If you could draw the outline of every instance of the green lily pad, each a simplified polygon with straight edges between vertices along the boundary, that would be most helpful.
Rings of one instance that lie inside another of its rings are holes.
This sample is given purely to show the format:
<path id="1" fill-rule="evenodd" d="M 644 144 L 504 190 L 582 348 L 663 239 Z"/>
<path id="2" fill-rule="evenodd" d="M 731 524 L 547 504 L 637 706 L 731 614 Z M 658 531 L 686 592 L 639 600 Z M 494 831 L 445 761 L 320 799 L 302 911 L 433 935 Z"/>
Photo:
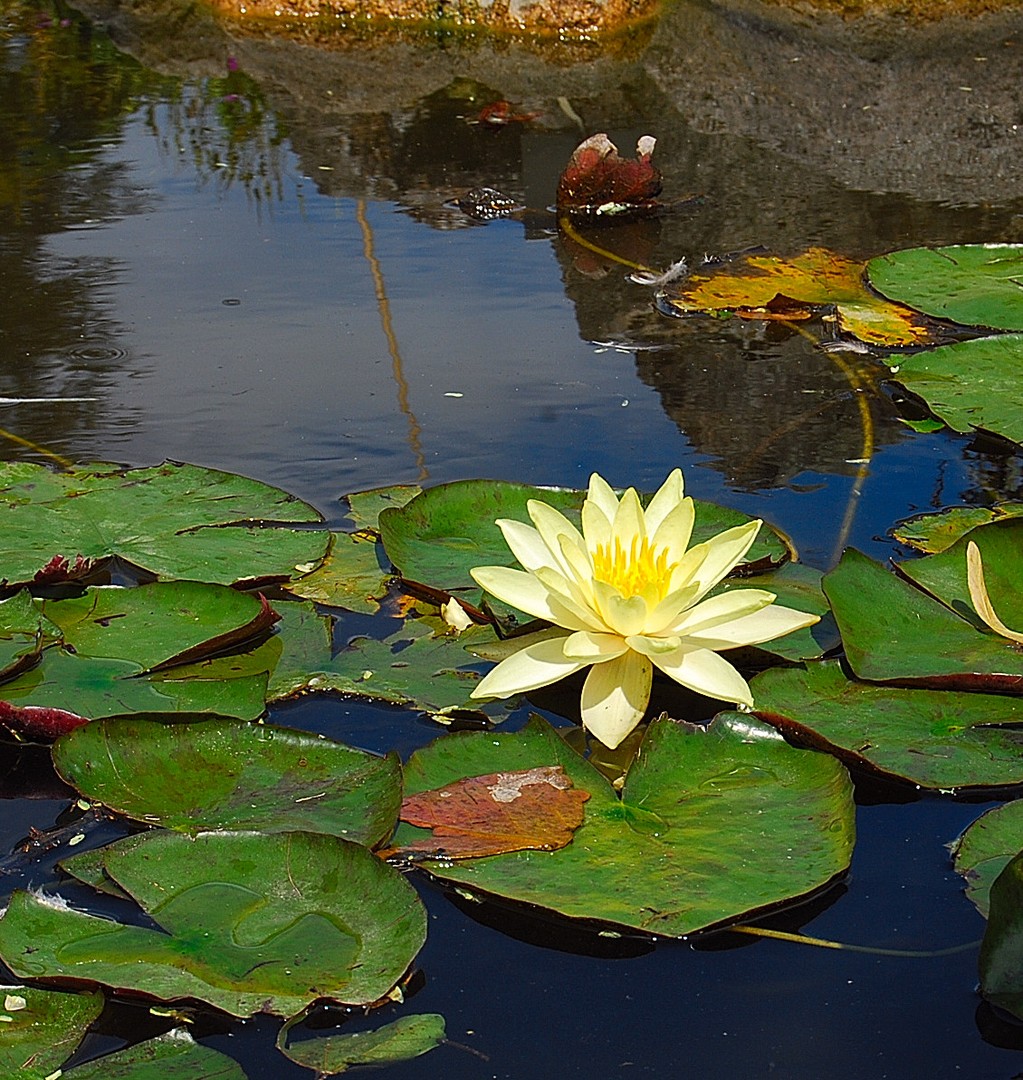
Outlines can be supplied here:
<path id="1" fill-rule="evenodd" d="M 955 870 L 966 880 L 966 894 L 984 916 L 988 916 L 991 885 L 1010 860 L 1023 849 L 1023 801 L 1017 800 L 994 808 L 984 813 L 965 830 L 952 847 Z"/>
<path id="2" fill-rule="evenodd" d="M 651 723 L 619 797 L 609 782 L 537 716 L 519 733 L 452 733 L 413 754 L 405 769 L 407 794 L 442 787 L 463 777 L 561 764 L 576 788 L 589 792 L 584 821 L 567 846 L 553 852 L 525 851 L 449 864 L 429 860 L 422 865 L 434 876 L 485 892 L 548 908 L 569 916 L 619 924 L 659 935 L 683 936 L 818 890 L 846 869 L 852 851 L 854 822 L 850 780 L 844 768 L 831 756 L 793 749 L 777 732 L 749 715 L 725 712 L 705 728 L 663 719 Z M 426 835 L 426 831 L 402 823 L 393 841 L 398 848 Z"/>
<path id="3" fill-rule="evenodd" d="M 1023 443 L 1023 414 L 1018 406 L 1023 397 L 1023 333 L 974 339 L 919 352 L 910 356 L 890 356 L 884 359 L 891 369 L 893 379 L 923 400 L 930 410 L 956 432 L 971 433 L 977 428 L 1017 443 Z"/>
<path id="4" fill-rule="evenodd" d="M 286 589 L 295 596 L 322 604 L 375 614 L 380 608 L 379 599 L 386 595 L 388 581 L 393 576 L 382 567 L 383 549 L 378 542 L 347 533 L 332 533 L 331 545 L 326 558 L 313 572 L 289 584 Z"/>
<path id="5" fill-rule="evenodd" d="M 751 682 L 757 714 L 799 743 L 828 751 L 846 763 L 906 780 L 924 788 L 946 790 L 974 787 L 997 787 L 1023 783 L 1023 700 L 1002 695 L 888 687 L 847 679 L 838 661 L 827 661 L 796 668 L 775 668 L 757 675 Z"/>
<path id="6" fill-rule="evenodd" d="M 425 491 L 401 508 L 384 509 L 379 516 L 380 533 L 388 556 L 404 578 L 456 593 L 479 607 L 483 594 L 469 574 L 471 568 L 486 565 L 517 565 L 495 521 L 501 517 L 529 522 L 526 503 L 533 498 L 554 506 L 577 525 L 586 491 L 540 488 L 500 481 L 468 480 L 440 485 Z M 749 522 L 749 517 L 731 509 L 697 501 L 693 544 L 699 543 L 726 529 Z M 765 526 L 747 556 L 746 563 L 763 565 L 761 569 L 779 565 L 791 557 L 790 549 L 781 537 Z"/>
<path id="7" fill-rule="evenodd" d="M 990 507 L 952 507 L 939 512 L 920 515 L 908 519 L 890 530 L 892 536 L 901 543 L 920 551 L 931 554 L 943 551 L 954 543 L 957 539 L 977 526 L 1008 517 L 1023 517 L 1023 502 L 1009 502 Z"/>
<path id="8" fill-rule="evenodd" d="M 137 713 L 207 713 L 247 720 L 257 719 L 265 710 L 267 677 L 265 672 L 249 672 L 238 678 L 175 677 L 184 669 L 139 678 L 139 666 L 128 661 L 77 656 L 62 649 L 48 649 L 43 662 L 2 687 L 2 699 L 18 706 L 34 706 L 64 709 L 94 720 L 104 717 Z"/>
<path id="9" fill-rule="evenodd" d="M 854 549 L 846 550 L 838 566 L 824 577 L 823 587 L 833 609 L 851 669 L 860 680 L 939 689 L 1017 693 L 1023 684 L 1023 652 L 1011 648 L 1003 639 L 977 628 L 943 604 Z"/>
<path id="10" fill-rule="evenodd" d="M 101 587 L 88 589 L 81 597 L 40 601 L 42 613 L 60 629 L 65 643 L 81 656 L 126 660 L 135 663 L 140 671 L 151 671 L 187 663 L 241 646 L 272 626 L 276 617 L 262 599 L 222 585 L 190 581 L 156 582 L 134 588 Z"/>
<path id="11" fill-rule="evenodd" d="M 377 530 L 380 511 L 387 508 L 400 508 L 422 492 L 422 488 L 417 485 L 393 485 L 345 495 L 342 500 L 348 507 L 348 515 L 359 529 Z"/>
<path id="12" fill-rule="evenodd" d="M 186 1029 L 178 1028 L 156 1037 L 71 1069 L 60 1075 L 68 1080 L 246 1080 L 246 1074 L 238 1062 L 220 1052 L 196 1043 Z"/>
<path id="13" fill-rule="evenodd" d="M 130 837 L 104 849 L 106 875 L 131 894 L 159 929 L 117 923 L 69 908 L 60 900 L 22 891 L 14 893 L 0 925 L 0 957 L 19 977 L 101 984 L 166 1000 L 198 998 L 239 1017 L 264 1012 L 290 1016 L 320 997 L 364 1005 L 383 997 L 403 975 L 425 939 L 426 916 L 415 892 L 400 874 L 361 845 L 321 834 L 213 832 L 191 837 L 161 830 Z"/>
<path id="14" fill-rule="evenodd" d="M 1013 855 L 990 887 L 988 923 L 979 954 L 980 986 L 982 995 L 993 1004 L 1023 1019 L 1023 852 Z"/>
<path id="15" fill-rule="evenodd" d="M 58 474 L 42 467 L 0 462 L 0 502 L 5 523 L 0 542 L 0 579 L 13 583 L 28 582 L 55 555 L 101 560 L 115 555 L 162 578 L 183 578 L 228 584 L 244 580 L 287 580 L 295 575 L 297 566 L 318 563 L 326 553 L 330 535 L 325 531 L 286 528 L 289 524 L 321 522 L 321 515 L 312 507 L 276 488 L 225 472 L 170 462 L 147 469 L 123 469 L 112 466 L 83 467 Z"/>
<path id="16" fill-rule="evenodd" d="M 287 728 L 211 719 L 189 723 L 160 723 L 159 718 L 129 717 L 92 722 L 59 739 L 52 748 L 53 763 L 63 779 L 87 798 L 135 818 L 188 833 L 211 829 L 256 829 L 266 832 L 306 831 L 339 836 L 373 847 L 391 834 L 401 806 L 401 770 L 396 754 L 383 758 L 334 741 Z"/>
<path id="17" fill-rule="evenodd" d="M 924 247 L 901 250 L 872 259 L 866 264 L 870 285 L 890 299 L 910 306 L 931 316 L 967 325 L 1004 330 L 1023 330 L 1023 245 L 1005 244 L 972 244 L 929 248 Z"/>
<path id="18" fill-rule="evenodd" d="M 297 1064 L 316 1071 L 322 1077 L 343 1073 L 353 1066 L 378 1065 L 414 1059 L 428 1052 L 445 1041 L 445 1024 L 443 1016 L 436 1014 L 420 1014 L 402 1017 L 377 1029 L 363 1032 L 320 1035 L 298 1041 L 289 1041 L 288 1037 L 295 1024 L 292 1020 L 283 1026 L 277 1040 L 277 1047 Z"/>
<path id="19" fill-rule="evenodd" d="M 0 604 L 0 683 L 13 678 L 37 664 L 44 646 L 60 640 L 60 631 L 41 614 L 27 590 L 21 590 Z"/>
<path id="20" fill-rule="evenodd" d="M 971 542 L 976 544 L 982 556 L 985 584 L 996 613 L 1010 628 L 1023 630 L 1023 590 L 1019 587 L 1023 574 L 1023 518 L 1008 518 L 975 528 L 940 553 L 901 563 L 898 569 L 908 578 L 978 628 L 984 629 L 984 623 L 976 613 L 969 594 L 966 557 L 967 545 Z"/>
<path id="21" fill-rule="evenodd" d="M 91 1024 L 98 1018 L 104 1007 L 104 998 L 101 992 L 67 993 L 26 986 L 0 986 L 0 1015 L 4 1016 L 3 1031 L 0 1040 L 0 1075 L 36 1080 L 54 1074 L 76 1049 Z"/>

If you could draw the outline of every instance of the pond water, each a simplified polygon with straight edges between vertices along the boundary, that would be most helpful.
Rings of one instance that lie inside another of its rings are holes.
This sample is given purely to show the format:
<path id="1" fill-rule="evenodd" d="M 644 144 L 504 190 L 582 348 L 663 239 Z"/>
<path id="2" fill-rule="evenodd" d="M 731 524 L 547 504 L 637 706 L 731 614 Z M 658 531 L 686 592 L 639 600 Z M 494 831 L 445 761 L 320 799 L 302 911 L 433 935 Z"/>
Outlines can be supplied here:
<path id="1" fill-rule="evenodd" d="M 784 256 L 818 244 L 858 258 L 917 244 L 1023 240 L 1016 121 L 1005 103 L 1019 85 L 1016 40 L 1003 25 L 947 58 L 948 39 L 923 38 L 908 58 L 872 43 L 851 56 L 804 27 L 773 28 L 704 4 L 681 5 L 616 53 L 535 54 L 457 40 L 346 49 L 323 33 L 314 44 L 204 22 L 172 38 L 174 5 L 127 10 L 4 3 L 0 17 L 0 454 L 11 460 L 154 463 L 167 457 L 235 471 L 281 486 L 343 523 L 342 494 L 390 484 L 486 477 L 583 487 L 591 471 L 648 490 L 681 465 L 691 494 L 764 517 L 786 531 L 809 566 L 830 568 L 846 544 L 883 559 L 897 549 L 887 532 L 899 519 L 933 507 L 1023 497 L 1018 449 L 948 433 L 917 434 L 901 421 L 899 397 L 869 358 L 832 355 L 790 325 L 666 317 L 621 265 L 560 235 L 550 210 L 558 175 L 583 134 L 606 130 L 625 152 L 642 133 L 655 134 L 666 199 L 680 204 L 656 222 L 586 234 L 596 246 L 656 269 L 761 245 Z M 833 951 L 725 935 L 695 944 L 605 940 L 545 917 L 466 901 L 419 881 L 431 917 L 415 1011 L 443 1013 L 452 1043 L 385 1073 L 398 1078 L 666 1077 L 1011 1077 L 1022 1069 L 1023 1035 L 977 996 L 976 948 L 928 959 Z M 988 805 L 860 783 L 857 848 L 849 878 L 778 925 L 858 945 L 926 951 L 979 941 L 984 922 L 963 896 L 944 847 Z M 423 717 L 384 707 L 308 698 L 276 711 L 273 718 L 373 749 L 413 749 L 438 733 Z M 252 1079 L 308 1075 L 274 1052 L 275 1023 L 204 1020 L 196 1034 L 241 1061 Z M 10 746 L 3 829 L 5 850 L 65 808 L 39 777 Z M 456 195 L 486 183 L 525 205 L 516 217 L 479 224 L 450 204 Z M 143 1008 L 111 1010 L 84 1050 L 93 1055 L 155 1030 Z M 467 121 L 499 97 L 537 117 L 494 130 Z"/>

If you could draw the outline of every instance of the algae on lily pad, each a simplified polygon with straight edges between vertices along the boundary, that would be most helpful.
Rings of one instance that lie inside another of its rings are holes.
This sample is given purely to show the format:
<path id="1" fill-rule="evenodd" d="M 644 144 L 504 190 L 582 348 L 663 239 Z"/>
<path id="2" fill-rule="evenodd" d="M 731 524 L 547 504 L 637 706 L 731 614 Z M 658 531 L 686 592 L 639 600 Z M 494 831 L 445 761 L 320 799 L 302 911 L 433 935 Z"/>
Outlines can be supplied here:
<path id="1" fill-rule="evenodd" d="M 472 889 L 555 910 L 566 916 L 613 923 L 660 935 L 683 936 L 819 890 L 847 868 L 853 845 L 854 819 L 850 779 L 843 766 L 828 755 L 794 749 L 774 730 L 748 715 L 726 712 L 705 728 L 660 718 L 650 725 L 620 797 L 606 778 L 576 752 L 543 720 L 535 716 L 520 733 L 464 732 L 447 735 L 412 755 L 405 769 L 407 794 L 441 787 L 469 775 L 561 765 L 576 788 L 589 793 L 583 821 L 568 845 L 553 852 L 525 851 L 452 863 L 428 860 L 422 865 L 434 876 Z M 393 841 L 399 847 L 426 835 L 425 831 L 403 823 Z"/>
<path id="2" fill-rule="evenodd" d="M 0 462 L 0 504 L 5 525 L 0 537 L 0 579 L 12 584 L 29 581 L 56 556 L 102 561 L 114 556 L 161 578 L 182 578 L 226 584 L 252 580 L 289 580 L 323 559 L 330 539 L 327 531 L 289 527 L 321 523 L 322 517 L 313 507 L 269 485 L 217 470 L 171 462 L 150 468 L 126 469 L 111 465 L 80 467 L 56 473 L 41 466 Z"/>
<path id="3" fill-rule="evenodd" d="M 283 1026 L 277 1040 L 277 1047 L 290 1059 L 324 1077 L 340 1074 L 355 1066 L 381 1065 L 416 1058 L 428 1052 L 445 1041 L 445 1022 L 441 1015 L 432 1013 L 403 1016 L 377 1029 L 350 1033 L 320 1034 L 301 1040 L 288 1039 L 296 1021 L 290 1021 Z"/>
<path id="4" fill-rule="evenodd" d="M 836 755 L 847 764 L 899 778 L 928 789 L 947 790 L 972 787 L 998 787 L 1023 783 L 1023 698 L 997 694 L 890 687 L 847 678 L 839 661 L 827 661 L 799 667 L 769 669 L 751 680 L 756 712 L 799 744 L 812 746 Z"/>
<path id="5" fill-rule="evenodd" d="M 388 582 L 394 576 L 381 565 L 382 548 L 378 541 L 356 534 L 332 533 L 330 548 L 324 561 L 312 572 L 288 584 L 287 591 L 298 597 L 326 605 L 373 614 L 380 610 L 380 599 L 386 595 Z"/>
<path id="6" fill-rule="evenodd" d="M 370 1004 L 388 993 L 404 974 L 425 940 L 426 918 L 417 894 L 401 875 L 361 845 L 330 836 L 306 833 L 207 832 L 195 837 L 159 830 L 126 838 L 104 849 L 103 872 L 135 899 L 157 928 L 119 923 L 70 908 L 59 898 L 34 892 L 15 891 L 0 925 L 0 957 L 18 977 L 98 984 L 163 1000 L 198 998 L 239 1017 L 262 1012 L 291 1016 L 321 996 L 354 1005 Z"/>
<path id="7" fill-rule="evenodd" d="M 59 739 L 51 751 L 55 767 L 64 780 L 88 799 L 145 822 L 189 833 L 212 829 L 251 829 L 269 833 L 303 831 L 341 836 L 372 848 L 386 838 L 393 829 L 401 804 L 401 772 L 395 754 L 383 758 L 318 736 L 281 727 L 220 719 L 166 724 L 158 718 L 128 717 L 92 722 Z"/>
<path id="8" fill-rule="evenodd" d="M 900 250 L 871 259 L 866 266 L 870 284 L 890 299 L 910 306 L 931 316 L 964 324 L 1002 330 L 1023 330 L 1023 244 L 966 244 L 933 248 L 921 247 Z"/>
<path id="9" fill-rule="evenodd" d="M 0 1049 L 0 1075 L 12 1078 L 21 1077 L 32 1080 L 57 1074 L 60 1066 L 75 1051 L 90 1025 L 98 1018 L 104 1007 L 104 996 L 99 990 L 83 993 L 64 992 L 18 985 L 0 987 L 0 1016 L 4 1017 Z"/>
<path id="10" fill-rule="evenodd" d="M 929 409 L 954 431 L 966 434 L 979 430 L 995 434 L 1018 444 L 1023 443 L 1023 410 L 1019 407 L 1023 397 L 1023 333 L 978 338 L 947 345 L 906 356 L 887 356 L 885 361 L 891 369 L 891 378 L 924 401 Z"/>

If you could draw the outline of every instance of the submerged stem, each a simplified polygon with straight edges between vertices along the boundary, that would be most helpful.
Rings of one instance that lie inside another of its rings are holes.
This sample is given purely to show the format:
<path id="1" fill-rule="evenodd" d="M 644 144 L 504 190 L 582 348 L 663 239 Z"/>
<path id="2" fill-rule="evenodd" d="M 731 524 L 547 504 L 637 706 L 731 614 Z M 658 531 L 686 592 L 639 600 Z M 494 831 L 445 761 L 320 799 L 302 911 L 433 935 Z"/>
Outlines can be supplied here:
<path id="1" fill-rule="evenodd" d="M 850 944 L 793 933 L 748 925 L 729 927 L 730 932 L 742 933 L 752 936 L 770 938 L 823 948 L 875 955 L 922 959 L 943 957 L 969 951 L 981 945 L 979 940 L 935 950 L 908 950 Z"/>

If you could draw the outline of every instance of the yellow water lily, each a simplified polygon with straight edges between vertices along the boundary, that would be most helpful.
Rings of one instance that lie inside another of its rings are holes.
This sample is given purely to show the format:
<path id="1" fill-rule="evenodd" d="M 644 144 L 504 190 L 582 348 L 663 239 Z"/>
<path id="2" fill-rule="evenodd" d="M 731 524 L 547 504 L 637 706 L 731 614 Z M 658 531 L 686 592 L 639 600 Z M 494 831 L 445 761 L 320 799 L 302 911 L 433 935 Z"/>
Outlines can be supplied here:
<path id="1" fill-rule="evenodd" d="M 974 609 L 987 626 L 1002 637 L 1018 645 L 1023 645 L 1023 634 L 1010 629 L 999 617 L 995 611 L 990 599 L 985 580 L 982 557 L 979 548 L 973 540 L 967 542 L 967 556 L 968 588 Z"/>
<path id="2" fill-rule="evenodd" d="M 674 470 L 644 509 L 633 487 L 618 498 L 605 479 L 593 473 L 581 514 L 582 532 L 550 505 L 533 499 L 526 506 L 534 527 L 512 520 L 496 521 L 511 551 L 524 569 L 496 566 L 473 568 L 472 577 L 489 593 L 520 610 L 563 629 L 566 633 L 531 644 L 499 663 L 472 691 L 475 698 L 501 698 L 545 686 L 592 665 L 583 687 L 581 705 L 583 725 L 608 747 L 614 748 L 640 723 L 649 702 L 654 666 L 688 689 L 728 702 L 750 706 L 754 702 L 747 682 L 718 651 L 764 642 L 817 622 L 820 617 L 773 604 L 777 595 L 763 589 L 739 588 L 705 599 L 707 593 L 743 560 L 763 523 L 756 519 L 689 548 L 695 517 L 693 499 L 685 497 L 682 470 Z"/>

